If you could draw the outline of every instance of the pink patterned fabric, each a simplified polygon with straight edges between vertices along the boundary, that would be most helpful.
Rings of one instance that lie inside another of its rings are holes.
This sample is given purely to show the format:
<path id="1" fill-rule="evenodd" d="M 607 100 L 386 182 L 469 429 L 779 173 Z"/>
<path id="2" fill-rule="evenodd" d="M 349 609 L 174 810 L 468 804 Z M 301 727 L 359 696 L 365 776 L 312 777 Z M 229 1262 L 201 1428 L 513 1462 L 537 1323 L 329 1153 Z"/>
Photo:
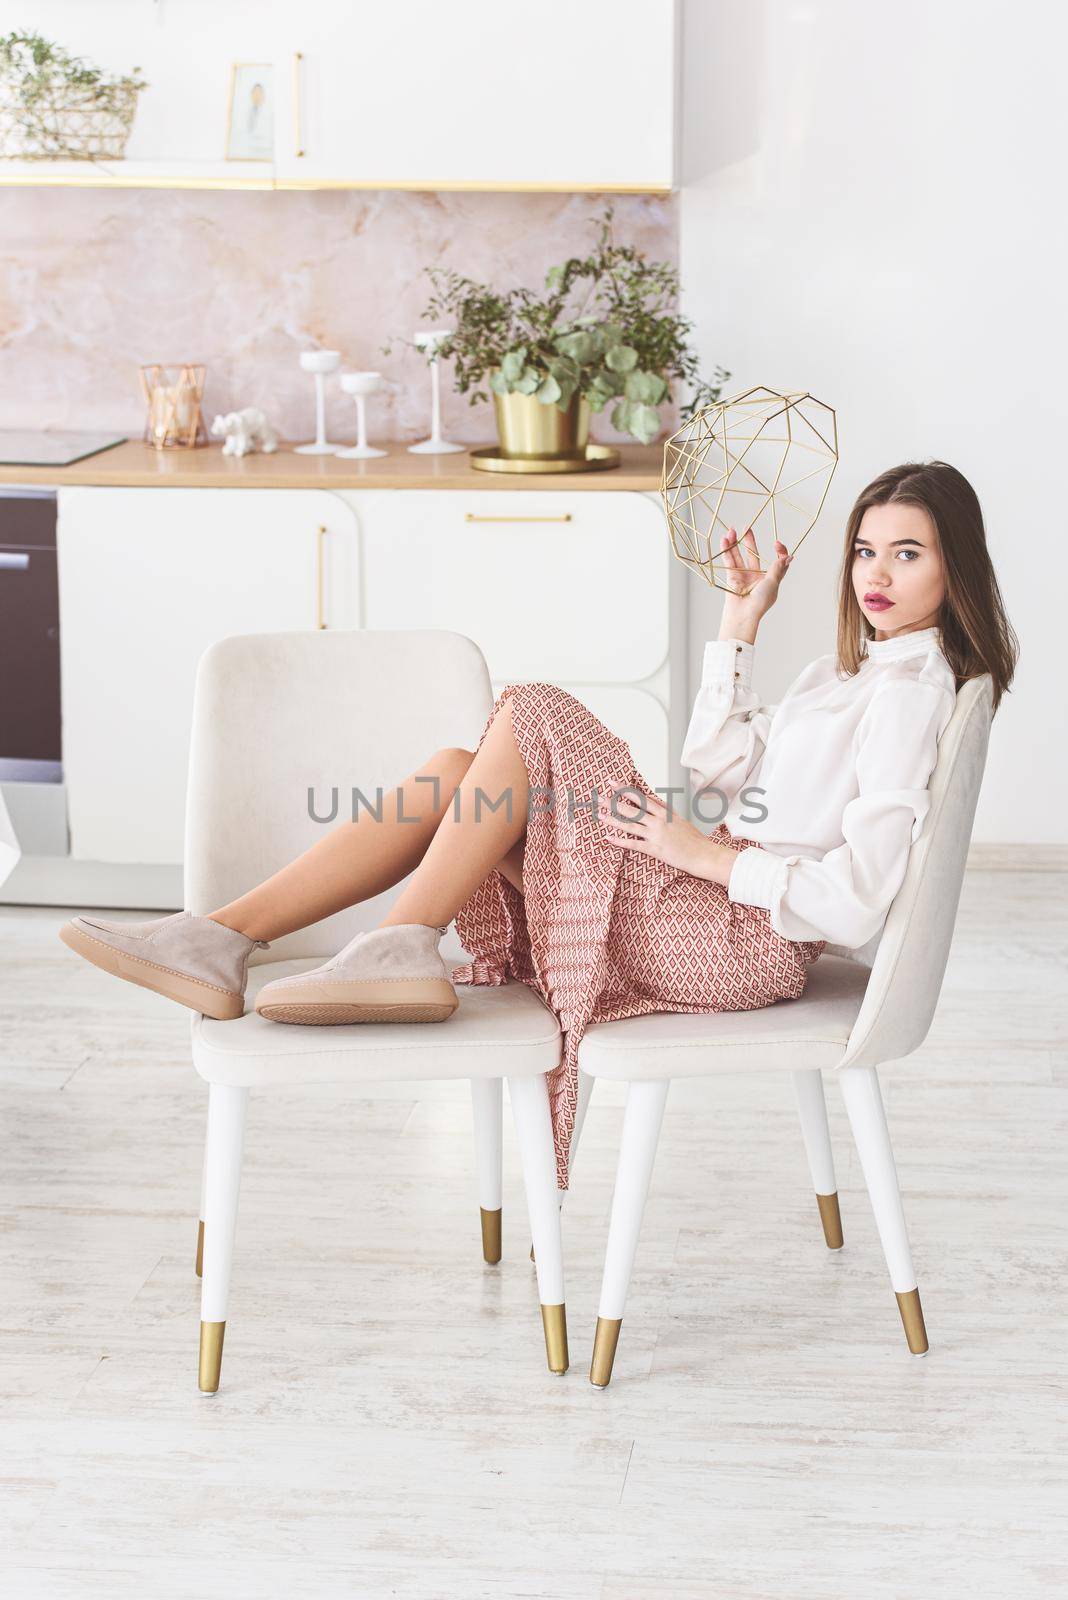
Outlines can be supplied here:
<path id="1" fill-rule="evenodd" d="M 455 984 L 501 984 L 511 979 L 531 985 L 559 1019 L 564 1041 L 561 1065 L 548 1075 L 559 1189 L 568 1187 L 568 1160 L 577 1102 L 577 1051 L 587 1024 L 660 1012 L 712 1012 L 756 1009 L 803 994 L 808 968 L 822 952 L 826 941 L 792 942 L 773 932 L 767 909 L 733 903 L 722 885 L 699 879 L 640 852 L 620 849 L 607 840 L 592 809 L 613 787 L 631 785 L 648 796 L 655 793 L 635 767 L 628 744 L 614 734 L 575 696 L 551 683 L 507 684 L 498 696 L 478 744 L 504 701 L 511 698 L 513 728 L 532 788 L 523 858 L 524 894 L 494 869 L 456 914 L 457 935 L 473 961 L 452 970 Z M 722 823 L 709 836 L 733 849 L 762 848 L 755 840 L 734 839 Z"/>

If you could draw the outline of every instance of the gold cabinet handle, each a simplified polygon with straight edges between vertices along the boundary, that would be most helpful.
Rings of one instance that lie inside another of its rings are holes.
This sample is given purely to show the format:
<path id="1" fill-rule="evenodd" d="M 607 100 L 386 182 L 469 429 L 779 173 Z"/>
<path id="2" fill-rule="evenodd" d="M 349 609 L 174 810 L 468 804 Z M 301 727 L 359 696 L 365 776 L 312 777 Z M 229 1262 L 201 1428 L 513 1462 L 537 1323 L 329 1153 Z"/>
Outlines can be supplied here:
<path id="1" fill-rule="evenodd" d="M 326 525 L 320 525 L 316 531 L 315 562 L 315 629 L 324 630 L 327 626 L 324 616 L 324 591 L 323 579 L 324 563 L 323 559 L 324 545 L 324 540 L 327 530 Z"/>
<path id="2" fill-rule="evenodd" d="M 555 516 L 543 515 L 523 515 L 511 516 L 481 515 L 468 512 L 464 515 L 466 523 L 569 523 L 572 519 L 572 513 L 567 513 Z"/>
<path id="3" fill-rule="evenodd" d="M 293 117 L 295 156 L 302 159 L 305 155 L 302 132 L 302 103 L 301 99 L 302 83 L 302 65 L 304 57 L 302 52 L 295 52 L 293 57 L 292 80 Z"/>

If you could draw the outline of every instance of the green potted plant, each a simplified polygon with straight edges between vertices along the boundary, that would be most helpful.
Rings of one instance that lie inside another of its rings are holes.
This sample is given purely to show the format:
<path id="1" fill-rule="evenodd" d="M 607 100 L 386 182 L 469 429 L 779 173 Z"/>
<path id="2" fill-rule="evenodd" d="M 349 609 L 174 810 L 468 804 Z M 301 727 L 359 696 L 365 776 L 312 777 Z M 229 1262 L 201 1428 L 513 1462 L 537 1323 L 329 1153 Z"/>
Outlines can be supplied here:
<path id="1" fill-rule="evenodd" d="M 453 359 L 456 386 L 473 404 L 494 397 L 501 453 L 516 460 L 581 459 L 586 453 L 590 415 L 609 408 L 612 427 L 647 445 L 662 432 L 661 407 L 674 398 L 672 384 L 681 380 L 691 391 L 681 410 L 683 418 L 719 398 L 729 373 L 718 366 L 711 382 L 700 378 L 698 358 L 689 341 L 693 324 L 676 310 L 679 288 L 678 270 L 670 263 L 649 261 L 635 246 L 616 242 L 612 235 L 613 206 L 598 220 L 596 245 L 586 258 L 573 257 L 548 269 L 542 294 L 520 287 L 499 291 L 446 268 L 425 268 L 434 288 L 423 317 L 453 330 L 438 346 L 439 359 Z"/>
<path id="2" fill-rule="evenodd" d="M 136 67 L 127 75 L 110 77 L 90 63 L 33 31 L 14 31 L 0 37 L 0 156 L 27 159 L 94 159 L 122 157 L 136 109 L 138 95 L 147 84 Z"/>

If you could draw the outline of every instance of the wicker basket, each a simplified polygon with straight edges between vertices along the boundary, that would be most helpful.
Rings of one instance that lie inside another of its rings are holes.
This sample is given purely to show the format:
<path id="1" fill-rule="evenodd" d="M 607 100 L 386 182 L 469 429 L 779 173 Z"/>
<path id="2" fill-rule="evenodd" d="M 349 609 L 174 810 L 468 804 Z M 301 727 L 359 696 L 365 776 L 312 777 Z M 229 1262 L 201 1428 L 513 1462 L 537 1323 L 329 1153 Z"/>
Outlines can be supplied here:
<path id="1" fill-rule="evenodd" d="M 10 84 L 0 81 L 0 157 L 27 160 L 81 159 L 85 160 L 122 158 L 137 108 L 138 87 L 109 86 L 105 105 L 99 102 L 99 96 L 91 92 L 79 95 L 70 85 L 57 85 L 54 94 L 38 94 L 30 108 L 21 102 Z"/>

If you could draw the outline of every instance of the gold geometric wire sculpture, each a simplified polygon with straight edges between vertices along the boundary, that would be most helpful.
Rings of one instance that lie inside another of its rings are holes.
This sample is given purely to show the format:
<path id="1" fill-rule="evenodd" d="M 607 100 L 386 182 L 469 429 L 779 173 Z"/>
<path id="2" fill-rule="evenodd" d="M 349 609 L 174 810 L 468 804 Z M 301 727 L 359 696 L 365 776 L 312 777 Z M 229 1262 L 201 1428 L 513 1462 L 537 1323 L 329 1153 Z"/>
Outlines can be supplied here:
<path id="1" fill-rule="evenodd" d="M 793 555 L 818 518 L 839 458 L 835 410 L 806 392 L 781 392 L 758 386 L 702 409 L 665 441 L 661 488 L 674 555 L 712 586 L 738 593 L 731 582 L 718 580 L 738 571 L 719 553 L 719 539 L 733 525 L 741 536 L 750 527 L 756 537 L 781 538 Z"/>

